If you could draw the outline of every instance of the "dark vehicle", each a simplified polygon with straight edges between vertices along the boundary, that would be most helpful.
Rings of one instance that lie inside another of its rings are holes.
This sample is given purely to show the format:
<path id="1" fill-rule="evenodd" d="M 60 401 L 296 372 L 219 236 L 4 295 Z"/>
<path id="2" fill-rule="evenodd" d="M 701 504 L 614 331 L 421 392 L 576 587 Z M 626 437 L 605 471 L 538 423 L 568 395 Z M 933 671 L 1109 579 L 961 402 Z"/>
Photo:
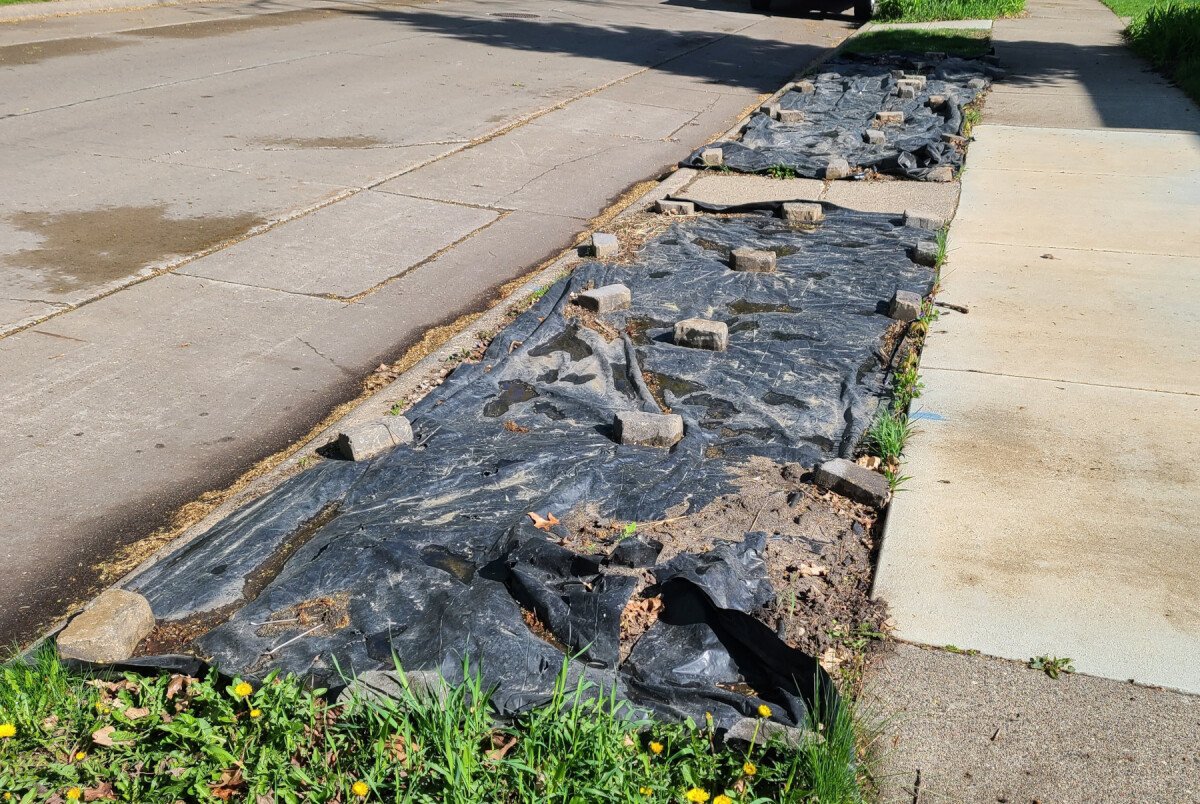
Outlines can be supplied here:
<path id="1" fill-rule="evenodd" d="M 855 19 L 866 21 L 871 18 L 875 5 L 875 0 L 854 0 L 854 15 Z M 750 0 L 751 8 L 756 11 L 766 12 L 770 10 L 772 0 Z"/>

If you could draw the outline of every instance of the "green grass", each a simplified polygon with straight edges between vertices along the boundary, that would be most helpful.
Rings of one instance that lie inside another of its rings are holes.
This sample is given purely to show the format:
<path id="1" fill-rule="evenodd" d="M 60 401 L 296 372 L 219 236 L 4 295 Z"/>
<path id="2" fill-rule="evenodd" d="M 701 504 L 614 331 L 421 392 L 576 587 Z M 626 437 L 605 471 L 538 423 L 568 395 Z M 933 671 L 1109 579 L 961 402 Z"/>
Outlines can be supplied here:
<path id="1" fill-rule="evenodd" d="M 20 3 L 48 2 L 50 0 L 0 0 L 0 6 L 10 5 Z"/>
<path id="2" fill-rule="evenodd" d="M 1136 52 L 1173 80 L 1196 102 L 1200 104 L 1200 1 L 1183 2 L 1173 0 L 1154 4 L 1133 18 L 1126 32 L 1127 39 Z"/>
<path id="3" fill-rule="evenodd" d="M 889 53 L 914 53 L 939 52 L 966 57 L 976 57 L 989 53 L 991 49 L 991 40 L 986 30 L 962 30 L 958 31 L 942 30 L 923 31 L 919 30 L 890 30 L 884 29 L 864 32 L 848 39 L 843 48 L 844 52 L 866 54 Z"/>
<path id="4" fill-rule="evenodd" d="M 882 409 L 865 435 L 865 443 L 869 453 L 878 457 L 886 463 L 897 461 L 902 456 L 904 448 L 913 431 L 910 418 L 902 408 Z"/>
<path id="5" fill-rule="evenodd" d="M 873 20 L 880 22 L 914 22 L 944 20 L 975 19 L 993 19 L 998 17 L 1015 16 L 1024 11 L 1026 0 L 879 0 Z"/>
<path id="6" fill-rule="evenodd" d="M 665 725 L 645 720 L 591 685 L 559 683 L 552 701 L 505 726 L 496 725 L 479 677 L 433 695 L 405 686 L 399 700 L 368 700 L 351 693 L 341 704 L 327 702 L 321 690 L 307 691 L 296 679 L 271 677 L 258 689 L 208 678 L 126 675 L 91 681 L 68 671 L 45 650 L 32 665 L 0 665 L 0 796 L 7 802 L 91 800 L 108 796 L 131 802 L 342 802 L 416 802 L 428 804 L 624 802 L 684 802 L 688 790 L 704 791 L 710 804 L 723 801 L 860 804 L 867 763 L 862 748 L 866 734 L 847 703 L 822 721 L 821 738 L 809 740 L 798 750 L 760 740 L 745 754 L 717 748 L 710 723 Z"/>

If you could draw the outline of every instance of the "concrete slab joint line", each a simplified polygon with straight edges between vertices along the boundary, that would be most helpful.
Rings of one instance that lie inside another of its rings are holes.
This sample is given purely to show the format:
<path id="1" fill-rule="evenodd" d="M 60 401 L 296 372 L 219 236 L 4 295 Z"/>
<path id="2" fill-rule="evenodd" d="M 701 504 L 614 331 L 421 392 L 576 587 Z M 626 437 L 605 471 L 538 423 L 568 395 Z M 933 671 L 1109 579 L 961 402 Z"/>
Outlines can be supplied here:
<path id="1" fill-rule="evenodd" d="M 667 414 L 636 411 L 623 411 L 617 413 L 614 418 L 613 427 L 615 440 L 621 444 L 669 448 L 682 439 L 684 431 L 683 418 L 677 414 Z"/>

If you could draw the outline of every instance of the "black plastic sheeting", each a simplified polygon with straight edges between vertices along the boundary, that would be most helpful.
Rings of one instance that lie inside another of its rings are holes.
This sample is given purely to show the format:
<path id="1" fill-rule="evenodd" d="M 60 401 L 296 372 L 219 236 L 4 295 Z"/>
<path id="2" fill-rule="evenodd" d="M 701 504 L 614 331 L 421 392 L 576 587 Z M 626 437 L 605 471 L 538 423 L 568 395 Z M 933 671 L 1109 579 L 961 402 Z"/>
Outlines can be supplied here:
<path id="1" fill-rule="evenodd" d="M 495 338 L 480 363 L 461 366 L 409 412 L 416 440 L 363 464 L 327 460 L 301 473 L 127 584 L 146 596 L 159 620 L 210 617 L 216 624 L 192 646 L 227 673 L 259 678 L 277 668 L 337 687 L 339 674 L 392 668 L 393 652 L 407 670 L 439 670 L 451 681 L 462 680 L 464 655 L 496 691 L 492 701 L 502 714 L 513 714 L 549 699 L 565 653 L 529 630 L 521 608 L 531 609 L 573 656 L 568 676 L 584 676 L 659 717 L 700 719 L 709 711 L 724 729 L 769 701 L 781 722 L 803 723 L 817 687 L 836 694 L 814 659 L 784 644 L 752 614 L 775 597 L 763 563 L 764 536 L 737 534 L 704 555 L 681 555 L 652 568 L 666 606 L 623 663 L 619 659 L 620 618 L 636 582 L 601 556 L 577 555 L 557 543 L 565 530 L 538 531 L 526 513 L 565 515 L 586 505 L 597 515 L 644 522 L 698 509 L 733 488 L 733 469 L 751 455 L 807 465 L 852 451 L 885 389 L 885 305 L 896 288 L 928 293 L 934 272 L 909 260 L 908 251 L 922 234 L 889 217 L 827 206 L 827 219 L 817 227 L 796 226 L 766 215 L 682 219 L 644 247 L 635 265 L 583 264 Z M 685 438 L 671 449 L 616 445 L 610 435 L 617 410 L 660 411 L 642 373 L 685 420 Z M 632 289 L 632 309 L 604 316 L 611 339 L 582 324 L 572 294 L 617 281 Z M 729 324 L 730 349 L 717 353 L 674 346 L 672 324 L 687 317 L 709 317 Z M 776 250 L 779 269 L 769 274 L 734 272 L 727 265 L 729 249 L 744 246 Z M 296 606 L 327 596 L 344 611 L 314 629 L 295 620 Z"/>
<path id="2" fill-rule="evenodd" d="M 760 112 L 753 114 L 739 141 L 719 141 L 697 150 L 684 161 L 684 166 L 705 167 L 700 154 L 713 147 L 722 149 L 724 166 L 740 172 L 757 173 L 783 166 L 804 177 L 821 178 L 831 158 L 842 157 L 853 167 L 914 179 L 926 179 L 934 168 L 946 165 L 956 169 L 963 163 L 964 151 L 941 141 L 942 134 L 963 134 L 963 108 L 982 92 L 967 85 L 973 79 L 989 80 L 997 68 L 979 61 L 952 58 L 926 63 L 895 57 L 847 57 L 824 64 L 820 73 L 809 78 L 816 92 L 805 94 L 793 88 L 779 99 L 781 109 L 802 110 L 803 123 L 783 123 Z M 882 127 L 887 140 L 883 146 L 864 143 L 864 130 L 875 127 L 875 114 L 881 111 L 902 111 L 906 117 L 903 125 L 891 124 Z M 926 84 L 913 99 L 898 98 L 895 71 L 926 76 Z M 926 105 L 930 95 L 943 95 L 947 102 L 935 110 Z"/>

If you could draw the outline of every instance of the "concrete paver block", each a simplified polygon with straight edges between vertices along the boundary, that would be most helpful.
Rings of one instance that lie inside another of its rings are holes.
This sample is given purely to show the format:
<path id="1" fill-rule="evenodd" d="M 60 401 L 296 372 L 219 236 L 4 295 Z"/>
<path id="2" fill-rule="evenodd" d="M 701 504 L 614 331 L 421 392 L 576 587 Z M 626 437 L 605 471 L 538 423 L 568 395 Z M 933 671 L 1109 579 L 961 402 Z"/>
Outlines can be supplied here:
<path id="1" fill-rule="evenodd" d="M 733 270 L 749 272 L 767 273 L 772 272 L 776 269 L 777 258 L 775 252 L 764 250 L 752 249 L 747 247 L 733 250 L 731 254 L 732 259 L 731 266 Z"/>
<path id="2" fill-rule="evenodd" d="M 942 108 L 946 102 L 946 96 L 938 94 L 932 94 L 926 101 L 926 106 L 932 110 L 936 111 Z"/>
<path id="3" fill-rule="evenodd" d="M 576 304 L 594 313 L 603 314 L 628 309 L 631 303 L 631 290 L 623 284 L 613 284 L 581 292 L 575 300 Z"/>
<path id="4" fill-rule="evenodd" d="M 702 162 L 708 166 L 719 166 L 723 165 L 723 151 L 719 148 L 709 148 L 702 151 L 701 156 Z"/>
<path id="5" fill-rule="evenodd" d="M 803 94 L 811 94 L 815 92 L 815 86 L 812 81 L 805 80 L 797 82 L 794 86 L 795 90 Z"/>
<path id="6" fill-rule="evenodd" d="M 709 320 L 697 318 L 691 318 L 676 323 L 674 327 L 674 343 L 679 346 L 716 351 L 723 351 L 727 349 L 729 336 L 727 325 L 723 322 Z"/>
<path id="7" fill-rule="evenodd" d="M 932 169 L 928 175 L 927 180 L 935 182 L 948 182 L 954 180 L 954 167 L 947 165 L 942 165 Z"/>
<path id="8" fill-rule="evenodd" d="M 787 123 L 801 123 L 804 119 L 804 115 L 801 110 L 787 109 L 781 109 L 778 113 L 777 118 L 780 122 Z"/>
<path id="9" fill-rule="evenodd" d="M 933 213 L 921 210 L 907 209 L 904 213 L 904 222 L 906 226 L 932 231 L 936 231 L 945 226 L 946 220 Z"/>
<path id="10" fill-rule="evenodd" d="M 932 267 L 936 266 L 940 251 L 938 242 L 934 240 L 922 240 L 917 242 L 913 249 L 912 256 L 913 261 L 919 264 Z"/>
<path id="11" fill-rule="evenodd" d="M 695 206 L 693 202 L 689 201 L 681 201 L 665 199 L 661 199 L 656 202 L 656 211 L 661 214 L 672 215 L 691 215 L 695 214 Z"/>
<path id="12" fill-rule="evenodd" d="M 597 258 L 604 258 L 615 256 L 619 251 L 619 242 L 617 236 L 610 233 L 596 232 L 591 235 L 590 240 L 590 249 L 593 256 Z"/>
<path id="13" fill-rule="evenodd" d="M 824 179 L 838 179 L 847 177 L 851 175 L 851 167 L 845 158 L 835 157 L 829 160 L 824 170 Z"/>
<path id="14" fill-rule="evenodd" d="M 967 83 L 968 88 L 979 90 L 987 89 L 988 82 L 986 79 L 978 78 L 972 78 Z"/>
<path id="15" fill-rule="evenodd" d="M 820 465 L 814 472 L 814 481 L 817 485 L 860 503 L 881 508 L 887 501 L 890 495 L 890 488 L 886 477 L 844 458 L 836 458 Z"/>
<path id="16" fill-rule="evenodd" d="M 792 202 L 783 204 L 782 209 L 782 216 L 785 220 L 816 223 L 824 220 L 824 207 L 819 203 L 812 203 Z"/>
<path id="17" fill-rule="evenodd" d="M 907 74 L 897 82 L 901 84 L 908 83 L 918 89 L 923 89 L 927 83 L 927 78 L 924 74 L 915 73 L 911 74 Z"/>
<path id="18" fill-rule="evenodd" d="M 780 104 L 777 102 L 769 102 L 761 105 L 758 112 L 774 119 L 778 118 L 780 110 Z"/>
<path id="19" fill-rule="evenodd" d="M 338 434 L 336 443 L 341 454 L 348 460 L 357 461 L 367 460 L 385 450 L 398 445 L 411 443 L 413 439 L 413 431 L 407 418 L 402 416 L 385 416 L 376 420 L 353 426 Z"/>
<path id="20" fill-rule="evenodd" d="M 875 113 L 875 121 L 877 125 L 902 124 L 905 122 L 905 114 L 901 111 L 890 111 L 886 110 Z"/>
<path id="21" fill-rule="evenodd" d="M 868 144 L 881 146 L 886 144 L 886 135 L 882 130 L 870 128 L 863 131 L 863 140 Z"/>
<path id="22" fill-rule="evenodd" d="M 674 445 L 683 437 L 684 428 L 682 416 L 675 414 L 666 414 L 637 411 L 622 411 L 615 415 L 613 424 L 615 441 L 624 445 L 636 445 L 668 448 Z"/>
<path id="23" fill-rule="evenodd" d="M 921 315 L 922 299 L 918 293 L 897 289 L 894 293 L 889 305 L 889 317 L 895 320 L 908 322 L 918 319 Z"/>
<path id="24" fill-rule="evenodd" d="M 917 90 L 915 87 L 902 82 L 896 87 L 896 96 L 902 99 L 915 99 Z"/>
<path id="25" fill-rule="evenodd" d="M 155 627 L 155 618 L 148 602 L 142 595 L 120 589 L 109 589 L 104 592 L 86 609 L 72 620 L 56 639 L 60 657 L 98 663 L 110 663 L 130 658 L 139 644 Z"/>
<path id="26" fill-rule="evenodd" d="M 943 132 L 940 138 L 942 142 L 956 146 L 960 146 L 966 144 L 966 138 L 959 135 Z"/>

